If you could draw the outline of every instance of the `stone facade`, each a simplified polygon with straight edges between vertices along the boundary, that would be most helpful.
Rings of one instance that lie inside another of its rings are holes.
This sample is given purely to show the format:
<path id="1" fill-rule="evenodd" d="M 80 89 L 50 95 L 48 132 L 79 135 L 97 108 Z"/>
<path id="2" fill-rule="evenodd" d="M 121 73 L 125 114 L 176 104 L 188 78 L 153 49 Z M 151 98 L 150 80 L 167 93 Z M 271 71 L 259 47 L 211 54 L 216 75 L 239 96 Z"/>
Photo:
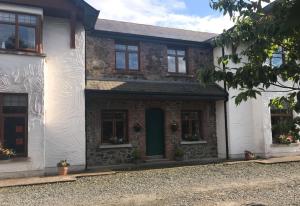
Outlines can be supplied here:
<path id="1" fill-rule="evenodd" d="M 184 160 L 191 160 L 217 157 L 216 117 L 215 112 L 215 101 L 208 101 L 160 100 L 161 99 L 125 98 L 117 95 L 110 97 L 104 96 L 96 93 L 92 94 L 88 93 L 86 96 L 86 122 L 87 144 L 87 163 L 88 167 L 122 164 L 131 162 L 132 158 L 132 153 L 135 149 L 139 150 L 143 160 L 147 159 L 146 154 L 146 110 L 152 108 L 161 109 L 164 113 L 164 142 L 165 148 L 164 157 L 170 160 L 174 159 L 175 148 L 181 147 L 185 154 Z M 139 50 L 139 71 L 131 72 L 121 72 L 115 70 L 115 43 L 119 39 L 114 39 L 106 35 L 98 34 L 95 32 L 87 35 L 86 66 L 86 76 L 87 80 L 142 80 L 172 82 L 196 82 L 197 70 L 205 67 L 209 67 L 213 65 L 213 61 L 212 48 L 205 44 L 197 43 L 191 46 L 185 46 L 179 48 L 185 48 L 187 55 L 187 74 L 172 74 L 168 73 L 167 43 L 143 40 L 138 42 Z M 101 144 L 101 110 L 124 110 L 128 112 L 128 128 L 129 144 L 117 146 L 113 145 L 109 146 Z M 201 111 L 202 115 L 201 119 L 203 134 L 205 141 L 191 144 L 185 144 L 181 140 L 181 114 L 182 110 Z M 179 128 L 175 133 L 171 129 L 171 124 L 174 120 L 178 123 Z M 134 126 L 138 122 L 142 127 L 141 131 L 135 133 Z"/>
<path id="2" fill-rule="evenodd" d="M 93 95 L 87 97 L 87 115 L 86 119 L 87 131 L 87 164 L 89 167 L 124 163 L 129 163 L 132 159 L 131 155 L 134 148 L 137 148 L 141 153 L 142 158 L 146 160 L 146 133 L 145 112 L 147 108 L 159 108 L 164 111 L 165 121 L 164 129 L 165 139 L 165 158 L 172 160 L 174 157 L 175 146 L 180 146 L 185 152 L 185 160 L 192 160 L 196 159 L 217 157 L 217 149 L 215 109 L 215 103 L 207 101 L 195 101 L 191 102 L 181 101 L 154 101 L 111 99 L 102 100 L 101 96 Z M 124 110 L 128 111 L 128 126 L 129 146 L 125 149 L 122 145 L 118 148 L 113 145 L 111 148 L 101 146 L 101 110 Z M 184 145 L 181 140 L 181 128 L 180 124 L 181 120 L 181 110 L 197 110 L 202 111 L 203 133 L 205 140 L 202 144 L 196 144 Z M 170 127 L 173 121 L 179 122 L 179 129 L 175 132 L 172 131 Z M 141 132 L 136 132 L 133 127 L 138 122 L 142 127 Z"/>
<path id="3" fill-rule="evenodd" d="M 168 73 L 167 44 L 157 43 L 142 41 L 138 43 L 140 51 L 140 70 L 137 72 L 123 73 L 115 70 L 115 40 L 110 38 L 92 35 L 91 34 L 87 36 L 87 49 L 86 54 L 87 58 L 86 67 L 87 70 L 86 75 L 87 80 L 114 79 L 127 79 L 152 80 L 177 81 L 196 81 L 196 74 L 198 69 L 213 65 L 213 51 L 211 47 L 196 45 L 187 47 L 185 46 L 181 47 L 187 50 L 187 65 L 188 75 L 176 75 Z"/>

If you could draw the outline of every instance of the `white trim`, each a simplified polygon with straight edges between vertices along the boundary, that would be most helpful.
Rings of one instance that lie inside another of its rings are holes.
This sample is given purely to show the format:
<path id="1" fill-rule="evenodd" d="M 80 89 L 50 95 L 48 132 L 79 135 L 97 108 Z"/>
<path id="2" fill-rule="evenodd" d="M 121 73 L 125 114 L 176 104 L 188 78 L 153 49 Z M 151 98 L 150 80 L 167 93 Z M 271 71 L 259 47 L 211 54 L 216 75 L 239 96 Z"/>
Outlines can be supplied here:
<path id="1" fill-rule="evenodd" d="M 16 12 L 29 14 L 38 15 L 42 17 L 43 17 L 43 9 L 41 8 L 35 7 L 23 6 L 19 5 L 11 4 L 0 3 L 0 10 L 1 10 L 9 12 Z"/>
<path id="2" fill-rule="evenodd" d="M 103 149 L 112 149 L 127 148 L 132 148 L 133 147 L 132 144 L 119 144 L 117 145 L 102 145 L 98 148 Z"/>
<path id="3" fill-rule="evenodd" d="M 271 144 L 271 147 L 299 147 L 300 145 L 299 143 L 293 143 L 289 144 Z"/>
<path id="4" fill-rule="evenodd" d="M 181 145 L 188 145 L 203 144 L 207 144 L 207 141 L 183 141 L 182 140 Z"/>

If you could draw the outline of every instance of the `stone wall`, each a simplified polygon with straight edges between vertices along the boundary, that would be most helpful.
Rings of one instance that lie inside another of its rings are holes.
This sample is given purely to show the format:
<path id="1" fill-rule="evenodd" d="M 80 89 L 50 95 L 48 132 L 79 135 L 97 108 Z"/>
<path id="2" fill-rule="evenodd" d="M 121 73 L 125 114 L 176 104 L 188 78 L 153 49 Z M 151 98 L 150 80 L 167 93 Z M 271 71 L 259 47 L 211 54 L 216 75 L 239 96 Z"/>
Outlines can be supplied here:
<path id="1" fill-rule="evenodd" d="M 136 148 L 140 151 L 143 159 L 146 159 L 146 148 L 145 115 L 146 108 L 159 108 L 163 110 L 165 114 L 165 158 L 172 160 L 174 157 L 174 151 L 176 146 L 180 145 L 186 153 L 185 160 L 192 160 L 196 159 L 217 157 L 216 119 L 215 116 L 215 103 L 207 101 L 193 101 L 195 102 L 179 101 L 130 100 L 114 99 L 104 99 L 100 96 L 88 94 L 87 97 L 86 104 L 87 112 L 86 110 L 87 156 L 87 163 L 88 167 L 129 163 L 131 159 L 131 154 L 133 149 Z M 101 110 L 128 110 L 128 123 L 129 145 L 125 148 L 104 148 L 101 144 Z M 198 110 L 202 111 L 203 134 L 207 143 L 199 145 L 181 145 L 181 111 L 184 110 Z M 177 121 L 179 128 L 176 132 L 172 132 L 170 126 L 173 121 Z M 134 131 L 133 127 L 137 122 L 142 126 L 142 130 L 139 132 Z"/>
<path id="2" fill-rule="evenodd" d="M 190 47 L 183 46 L 187 52 L 187 63 L 188 75 L 173 75 L 168 73 L 167 44 L 142 41 L 138 42 L 140 50 L 140 71 L 127 73 L 121 72 L 115 70 L 115 39 L 89 34 L 87 37 L 87 60 L 86 67 L 87 71 L 86 74 L 88 80 L 95 80 L 111 78 L 126 79 L 156 80 L 179 81 L 196 81 L 196 71 L 201 68 L 213 66 L 213 57 L 212 48 L 206 47 L 199 45 L 190 46 Z"/>

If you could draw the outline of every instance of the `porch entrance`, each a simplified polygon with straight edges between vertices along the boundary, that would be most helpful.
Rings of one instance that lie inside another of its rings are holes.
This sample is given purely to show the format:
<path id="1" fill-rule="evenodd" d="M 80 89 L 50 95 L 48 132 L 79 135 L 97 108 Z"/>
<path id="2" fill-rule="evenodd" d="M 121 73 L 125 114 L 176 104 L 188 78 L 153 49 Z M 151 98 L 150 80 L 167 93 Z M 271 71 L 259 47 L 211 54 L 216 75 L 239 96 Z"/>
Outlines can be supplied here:
<path id="1" fill-rule="evenodd" d="M 147 156 L 164 156 L 165 149 L 164 136 L 164 114 L 163 110 L 151 108 L 146 110 L 146 152 Z"/>

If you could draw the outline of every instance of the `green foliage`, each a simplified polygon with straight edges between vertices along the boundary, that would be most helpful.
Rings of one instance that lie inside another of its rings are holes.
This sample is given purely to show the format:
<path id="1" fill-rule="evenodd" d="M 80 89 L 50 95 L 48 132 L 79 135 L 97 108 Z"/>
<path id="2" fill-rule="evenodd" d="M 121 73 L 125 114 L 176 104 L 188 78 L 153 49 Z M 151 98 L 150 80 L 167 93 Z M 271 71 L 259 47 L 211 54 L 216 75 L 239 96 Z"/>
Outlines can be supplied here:
<path id="1" fill-rule="evenodd" d="M 57 167 L 68 167 L 71 165 L 66 161 L 68 160 L 61 160 L 58 164 L 57 162 Z"/>
<path id="2" fill-rule="evenodd" d="M 175 153 L 175 157 L 179 157 L 180 158 L 184 156 L 184 152 L 181 148 L 177 147 L 176 146 Z"/>
<path id="3" fill-rule="evenodd" d="M 214 40 L 214 46 L 218 47 L 231 48 L 231 53 L 219 58 L 219 63 L 225 67 L 217 68 L 213 71 L 208 72 L 204 70 L 200 76 L 202 76 L 201 82 L 208 83 L 211 81 L 226 81 L 228 87 L 240 90 L 239 94 L 235 98 L 236 105 L 251 98 L 255 98 L 265 92 L 278 92 L 278 89 L 286 93 L 285 97 L 279 98 L 272 102 L 277 106 L 282 106 L 283 100 L 287 100 L 291 108 L 297 112 L 300 112 L 300 32 L 300 0 L 278 0 L 263 8 L 261 2 L 269 2 L 269 0 L 261 0 L 257 1 L 249 0 L 211 0 L 210 4 L 212 8 L 230 16 L 236 25 L 229 30 L 225 31 Z M 271 65 L 271 59 L 274 53 L 282 53 L 284 62 L 280 65 Z M 240 64 L 235 64 L 235 68 L 229 67 L 230 62 Z M 237 48 L 244 48 L 242 52 L 237 52 Z M 247 61 L 243 61 L 243 57 L 247 57 Z M 206 77 L 209 75 L 213 77 Z"/>
<path id="4" fill-rule="evenodd" d="M 140 149 L 139 151 L 136 147 L 132 152 L 132 156 L 133 160 L 140 160 L 141 158 L 141 154 Z"/>

